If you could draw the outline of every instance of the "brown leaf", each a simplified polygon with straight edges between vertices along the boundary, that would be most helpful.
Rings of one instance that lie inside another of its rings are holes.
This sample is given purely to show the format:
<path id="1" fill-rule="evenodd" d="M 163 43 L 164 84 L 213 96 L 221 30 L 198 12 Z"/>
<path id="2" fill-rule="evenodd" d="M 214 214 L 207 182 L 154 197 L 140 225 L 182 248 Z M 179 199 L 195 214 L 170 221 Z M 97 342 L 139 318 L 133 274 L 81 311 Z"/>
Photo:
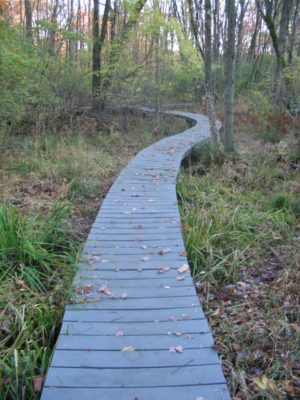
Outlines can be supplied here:
<path id="1" fill-rule="evenodd" d="M 149 261 L 150 258 L 147 256 L 143 257 L 142 256 L 142 261 L 146 262 Z"/>
<path id="2" fill-rule="evenodd" d="M 106 285 L 102 285 L 98 290 L 98 292 L 103 293 L 109 297 L 112 296 L 112 293 Z"/>
<path id="3" fill-rule="evenodd" d="M 179 277 L 178 275 L 176 279 L 179 281 L 181 281 L 185 279 L 185 276 L 183 275 L 179 275 Z"/>
<path id="4" fill-rule="evenodd" d="M 182 353 L 184 350 L 182 346 L 180 344 L 179 346 L 175 346 L 171 347 L 169 351 L 172 353 Z"/>
<path id="5" fill-rule="evenodd" d="M 170 271 L 171 268 L 169 267 L 161 267 L 158 272 L 158 274 L 160 274 Z"/>
<path id="6" fill-rule="evenodd" d="M 119 330 L 117 331 L 115 336 L 124 336 L 124 331 L 123 330 Z"/>
<path id="7" fill-rule="evenodd" d="M 126 346 L 124 347 L 123 347 L 121 351 L 124 352 L 134 352 L 136 349 L 132 346 Z"/>
<path id="8" fill-rule="evenodd" d="M 183 252 L 179 254 L 181 255 L 179 256 L 186 257 L 188 256 L 188 253 L 186 252 Z"/>
<path id="9" fill-rule="evenodd" d="M 186 320 L 191 318 L 192 317 L 188 314 L 185 314 L 185 313 L 181 315 L 182 317 L 182 319 Z"/>
<path id="10" fill-rule="evenodd" d="M 41 391 L 44 379 L 44 376 L 40 375 L 33 377 L 33 382 L 34 392 L 36 392 L 36 393 Z"/>
<path id="11" fill-rule="evenodd" d="M 163 255 L 170 252 L 170 248 L 162 248 L 159 252 L 160 255 Z"/>
<path id="12" fill-rule="evenodd" d="M 127 299 L 128 297 L 127 293 L 125 292 L 124 292 L 121 297 L 123 300 Z"/>
<path id="13" fill-rule="evenodd" d="M 189 271 L 189 265 L 187 264 L 183 264 L 182 266 L 177 269 L 180 274 L 184 273 L 185 272 Z"/>

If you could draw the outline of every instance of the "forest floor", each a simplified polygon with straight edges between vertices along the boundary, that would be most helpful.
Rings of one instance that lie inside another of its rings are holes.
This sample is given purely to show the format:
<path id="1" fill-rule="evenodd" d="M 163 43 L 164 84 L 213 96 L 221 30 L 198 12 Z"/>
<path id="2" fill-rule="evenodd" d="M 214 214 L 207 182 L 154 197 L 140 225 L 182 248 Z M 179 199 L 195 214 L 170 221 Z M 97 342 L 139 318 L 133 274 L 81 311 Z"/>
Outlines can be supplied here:
<path id="1" fill-rule="evenodd" d="M 69 287 L 75 272 L 77 258 L 80 253 L 81 245 L 88 233 L 104 197 L 119 173 L 132 157 L 142 149 L 164 136 L 185 130 L 187 125 L 186 121 L 172 117 L 164 117 L 159 125 L 154 115 L 130 114 L 127 119 L 124 133 L 124 115 L 113 114 L 107 132 L 100 131 L 96 121 L 80 117 L 74 123 L 73 130 L 55 135 L 28 135 L 10 136 L 3 143 L 0 159 L 0 313 L 0 398 L 4 400 L 29 400 L 38 398 L 59 329 L 65 304 L 70 293 Z"/>
<path id="2" fill-rule="evenodd" d="M 300 399 L 300 310 L 299 291 L 300 269 L 300 161 L 290 155 L 285 144 L 289 136 L 283 136 L 284 140 L 273 144 L 267 141 L 273 137 L 265 132 L 258 135 L 240 124 L 237 130 L 237 154 L 224 159 L 216 166 L 207 155 L 207 146 L 200 146 L 185 163 L 178 181 L 178 194 L 180 202 L 185 243 L 198 294 L 210 323 L 218 351 L 221 356 L 223 370 L 227 379 L 233 399 L 238 400 L 269 399 L 267 400 Z"/>

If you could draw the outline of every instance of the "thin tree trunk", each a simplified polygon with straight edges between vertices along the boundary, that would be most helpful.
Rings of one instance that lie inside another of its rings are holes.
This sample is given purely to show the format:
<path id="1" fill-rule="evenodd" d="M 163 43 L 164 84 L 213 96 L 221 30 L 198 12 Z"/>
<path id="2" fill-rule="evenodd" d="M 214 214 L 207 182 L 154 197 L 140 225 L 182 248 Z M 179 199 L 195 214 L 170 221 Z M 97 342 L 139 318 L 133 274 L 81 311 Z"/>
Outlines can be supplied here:
<path id="1" fill-rule="evenodd" d="M 248 61 L 254 61 L 256 57 L 257 42 L 257 38 L 259 30 L 261 23 L 261 16 L 258 6 L 256 9 L 256 14 L 255 27 L 252 35 L 247 57 Z"/>
<path id="2" fill-rule="evenodd" d="M 51 18 L 51 28 L 49 34 L 49 54 L 52 56 L 56 55 L 55 54 L 55 44 L 56 26 L 57 22 L 58 4 L 58 0 L 55 0 L 55 3 L 53 7 Z"/>
<path id="3" fill-rule="evenodd" d="M 235 0 L 226 0 L 225 7 L 226 7 L 227 25 L 227 38 L 225 52 L 225 57 L 224 76 L 225 80 L 224 97 L 224 145 L 225 151 L 234 151 L 234 139 L 233 135 L 234 121 L 233 111 L 234 103 L 234 71 L 235 49 L 235 33 L 236 19 Z"/>
<path id="4" fill-rule="evenodd" d="M 98 110 L 101 104 L 100 98 L 101 90 L 101 54 L 106 36 L 109 17 L 110 7 L 110 0 L 106 0 L 100 35 L 99 34 L 99 5 L 98 0 L 94 0 L 93 26 L 93 75 L 92 82 L 93 104 L 93 109 Z"/>
<path id="5" fill-rule="evenodd" d="M 241 61 L 242 55 L 242 45 L 243 37 L 244 19 L 247 8 L 247 3 L 245 5 L 245 0 L 239 0 L 240 8 L 240 12 L 238 26 L 237 41 L 236 60 L 235 67 L 236 65 L 236 70 L 237 70 Z"/>
<path id="6" fill-rule="evenodd" d="M 205 84 L 206 94 L 205 99 L 208 117 L 209 117 L 211 134 L 213 146 L 216 151 L 220 151 L 220 140 L 219 133 L 217 127 L 215 112 L 213 91 L 212 84 L 212 23 L 211 0 L 205 0 L 205 58 L 204 62 L 205 66 Z"/>
<path id="7" fill-rule="evenodd" d="M 215 0 L 215 2 L 213 14 L 213 54 L 214 62 L 218 62 L 219 58 L 220 44 L 220 26 L 219 15 L 220 11 L 219 4 L 219 0 Z"/>
<path id="8" fill-rule="evenodd" d="M 25 10 L 25 16 L 26 22 L 25 29 L 25 33 L 28 40 L 32 41 L 33 37 L 32 36 L 32 10 L 30 0 L 24 0 Z"/>

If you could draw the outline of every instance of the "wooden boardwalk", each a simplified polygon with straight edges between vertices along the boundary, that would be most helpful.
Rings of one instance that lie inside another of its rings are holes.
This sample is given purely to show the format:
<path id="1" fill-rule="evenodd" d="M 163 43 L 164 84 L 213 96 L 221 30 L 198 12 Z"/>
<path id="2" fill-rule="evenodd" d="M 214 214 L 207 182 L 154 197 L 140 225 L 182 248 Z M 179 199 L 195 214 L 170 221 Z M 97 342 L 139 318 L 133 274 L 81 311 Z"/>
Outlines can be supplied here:
<path id="1" fill-rule="evenodd" d="M 191 113 L 173 112 L 178 115 L 195 119 L 196 125 L 180 134 L 166 138 L 141 151 L 122 172 L 110 190 L 99 212 L 86 243 L 83 255 L 84 259 L 75 278 L 76 304 L 67 305 L 60 334 L 42 393 L 42 400 L 85 400 L 89 399 L 110 400 L 224 400 L 230 398 L 209 327 L 198 300 L 188 268 L 181 230 L 180 218 L 176 196 L 176 178 L 182 159 L 192 146 L 209 136 L 208 122 L 206 117 Z"/>

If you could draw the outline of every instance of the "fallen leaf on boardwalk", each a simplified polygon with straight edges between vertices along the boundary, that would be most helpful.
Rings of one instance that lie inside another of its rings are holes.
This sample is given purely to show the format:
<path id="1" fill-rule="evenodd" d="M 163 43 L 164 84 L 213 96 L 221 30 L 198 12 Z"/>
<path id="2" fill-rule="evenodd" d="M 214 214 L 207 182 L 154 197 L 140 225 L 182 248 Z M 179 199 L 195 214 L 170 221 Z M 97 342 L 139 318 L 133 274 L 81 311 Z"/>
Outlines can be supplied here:
<path id="1" fill-rule="evenodd" d="M 177 269 L 180 274 L 181 274 L 188 271 L 189 269 L 189 265 L 187 264 L 183 264 L 182 266 Z"/>
<path id="2" fill-rule="evenodd" d="M 200 396 L 201 397 L 198 397 L 194 400 L 206 400 L 204 398 Z"/>
<path id="3" fill-rule="evenodd" d="M 128 296 L 126 292 L 124 292 L 121 297 L 121 298 L 125 300 L 126 298 L 127 300 Z"/>
<path id="4" fill-rule="evenodd" d="M 42 388 L 43 380 L 44 382 L 44 377 L 42 375 L 38 375 L 33 378 L 33 382 L 34 392 L 40 392 Z"/>
<path id="5" fill-rule="evenodd" d="M 170 270 L 170 267 L 163 267 L 159 269 L 158 274 L 161 274 L 166 272 Z"/>
<path id="6" fill-rule="evenodd" d="M 137 241 L 141 241 L 143 240 L 139 237 L 135 237 L 134 240 Z"/>
<path id="7" fill-rule="evenodd" d="M 181 332 L 177 331 L 175 332 L 175 336 L 180 336 L 183 334 Z"/>
<path id="8" fill-rule="evenodd" d="M 101 260 L 102 259 L 98 256 L 88 256 L 87 258 L 90 263 L 96 262 L 100 262 Z"/>
<path id="9" fill-rule="evenodd" d="M 146 245 L 142 245 L 141 248 L 143 249 L 147 249 L 149 247 Z"/>
<path id="10" fill-rule="evenodd" d="M 124 352 L 134 352 L 136 349 L 132 346 L 126 346 L 124 347 L 123 347 L 121 351 Z"/>
<path id="11" fill-rule="evenodd" d="M 154 199 L 149 199 L 148 202 L 154 202 Z"/>
<path id="12" fill-rule="evenodd" d="M 142 257 L 142 261 L 146 262 L 149 261 L 150 258 L 146 256 L 144 257 Z"/>
<path id="13" fill-rule="evenodd" d="M 187 257 L 188 253 L 187 252 L 183 252 L 179 254 L 181 255 L 179 256 L 186 257 Z M 175 222 L 175 221 L 174 220 L 174 222 Z"/>
<path id="14" fill-rule="evenodd" d="M 184 319 L 187 320 L 185 319 L 189 319 L 192 317 L 188 314 L 183 314 L 181 315 L 183 320 Z"/>
<path id="15" fill-rule="evenodd" d="M 137 272 L 138 270 L 138 272 L 142 272 L 142 268 L 138 268 Z"/>
<path id="16" fill-rule="evenodd" d="M 171 321 L 176 321 L 176 317 L 172 316 L 171 316 L 167 319 Z"/>
<path id="17" fill-rule="evenodd" d="M 106 294 L 108 296 L 112 296 L 112 293 L 107 286 L 103 285 L 98 289 L 98 292 Z"/>
<path id="18" fill-rule="evenodd" d="M 181 281 L 185 279 L 185 276 L 183 275 L 179 275 L 179 277 L 178 275 L 176 279 L 179 281 Z"/>
<path id="19" fill-rule="evenodd" d="M 117 331 L 115 336 L 124 336 L 124 331 L 120 330 Z"/>
<path id="20" fill-rule="evenodd" d="M 138 224 L 139 225 L 135 225 L 134 228 L 137 229 L 142 229 L 142 225 Z"/>
<path id="21" fill-rule="evenodd" d="M 182 353 L 184 350 L 182 346 L 174 346 L 172 347 L 171 347 L 169 351 L 172 353 Z"/>
<path id="22" fill-rule="evenodd" d="M 163 255 L 170 252 L 170 248 L 164 248 L 160 250 L 159 253 L 161 255 Z"/>

